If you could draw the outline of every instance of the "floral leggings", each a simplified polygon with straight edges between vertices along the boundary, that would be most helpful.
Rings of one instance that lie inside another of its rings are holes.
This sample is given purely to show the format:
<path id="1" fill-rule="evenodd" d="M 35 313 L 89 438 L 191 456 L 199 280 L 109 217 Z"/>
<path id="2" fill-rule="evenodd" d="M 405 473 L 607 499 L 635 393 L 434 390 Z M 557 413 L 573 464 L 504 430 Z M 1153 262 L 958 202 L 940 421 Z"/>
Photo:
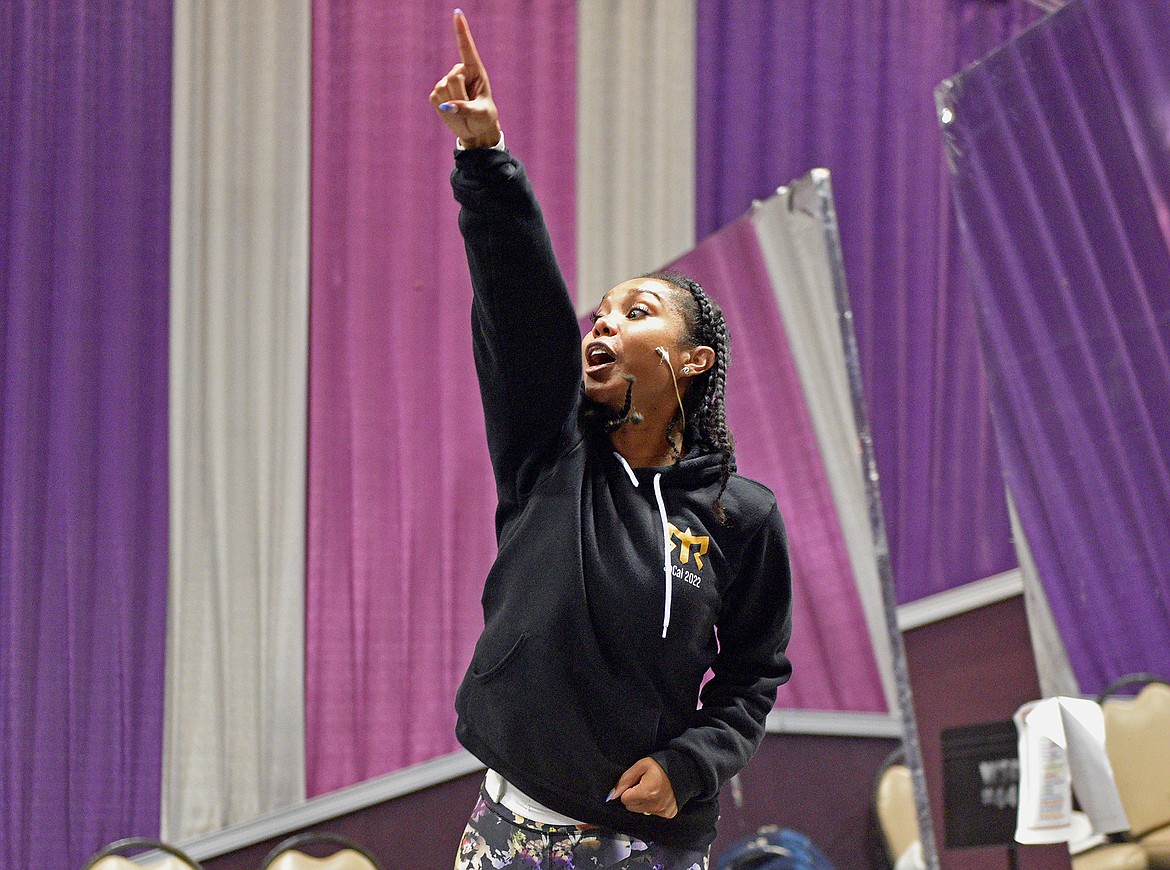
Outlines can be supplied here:
<path id="1" fill-rule="evenodd" d="M 707 852 L 675 849 L 648 843 L 605 828 L 549 825 L 532 822 L 516 815 L 490 799 L 483 789 L 461 840 L 455 863 L 455 870 L 505 870 L 509 868 L 525 868 L 529 870 L 708 870 Z"/>

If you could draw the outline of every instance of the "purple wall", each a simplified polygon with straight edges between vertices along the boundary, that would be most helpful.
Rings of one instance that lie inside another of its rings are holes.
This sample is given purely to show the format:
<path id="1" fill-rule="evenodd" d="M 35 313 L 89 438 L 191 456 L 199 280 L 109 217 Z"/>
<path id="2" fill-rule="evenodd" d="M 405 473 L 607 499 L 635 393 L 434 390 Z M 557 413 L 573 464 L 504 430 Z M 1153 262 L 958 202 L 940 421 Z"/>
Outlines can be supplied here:
<path id="1" fill-rule="evenodd" d="M 945 850 L 943 812 L 941 732 L 947 728 L 1009 719 L 1022 704 L 1041 696 L 1022 597 L 1013 598 L 906 632 L 904 640 L 942 870 L 1008 870 L 1007 848 Z M 1054 846 L 1020 846 L 1018 866 L 1021 870 L 1068 870 L 1071 864 L 1065 844 Z M 973 647 L 972 638 L 991 639 Z"/>
<path id="2" fill-rule="evenodd" d="M 870 805 L 874 774 L 895 744 L 891 740 L 770 734 L 742 775 L 745 807 L 737 810 L 732 804 L 729 787 L 724 789 L 720 835 L 712 850 L 713 860 L 734 842 L 765 824 L 779 824 L 802 831 L 821 847 L 841 870 L 857 870 L 871 866 Z M 390 870 L 450 870 L 458 841 L 476 798 L 482 774 L 473 774 L 313 827 L 347 835 L 370 850 Z M 232 854 L 201 862 L 206 870 L 253 870 L 278 840 L 271 840 Z"/>
<path id="3" fill-rule="evenodd" d="M 461 834 L 477 798 L 483 774 L 472 774 L 314 826 L 309 830 L 330 832 L 347 836 L 364 847 L 382 863 L 385 870 L 450 870 Z M 273 847 L 295 831 L 286 835 L 222 856 L 200 861 L 205 870 L 255 870 Z"/>

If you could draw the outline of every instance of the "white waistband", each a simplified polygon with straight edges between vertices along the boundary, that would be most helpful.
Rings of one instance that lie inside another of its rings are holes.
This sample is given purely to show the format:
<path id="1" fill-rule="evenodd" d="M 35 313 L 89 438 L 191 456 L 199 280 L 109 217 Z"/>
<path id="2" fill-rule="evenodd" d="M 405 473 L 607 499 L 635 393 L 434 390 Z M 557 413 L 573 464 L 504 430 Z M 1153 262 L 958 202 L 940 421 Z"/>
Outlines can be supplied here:
<path id="1" fill-rule="evenodd" d="M 506 780 L 497 772 L 488 768 L 485 786 L 488 794 L 492 799 L 520 817 L 539 824 L 558 825 L 580 825 L 584 823 L 556 812 L 531 798 Z"/>

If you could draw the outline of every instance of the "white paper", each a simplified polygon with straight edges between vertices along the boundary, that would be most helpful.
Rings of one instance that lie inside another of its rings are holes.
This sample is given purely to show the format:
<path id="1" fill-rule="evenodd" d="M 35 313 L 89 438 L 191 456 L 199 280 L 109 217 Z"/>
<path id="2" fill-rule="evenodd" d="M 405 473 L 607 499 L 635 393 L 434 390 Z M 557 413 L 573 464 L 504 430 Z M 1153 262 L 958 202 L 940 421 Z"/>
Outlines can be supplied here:
<path id="1" fill-rule="evenodd" d="M 1020 782 L 1016 841 L 1027 844 L 1066 842 L 1071 832 L 1071 779 L 1058 698 L 1023 705 L 1014 716 L 1019 734 Z"/>
<path id="2" fill-rule="evenodd" d="M 1129 826 L 1116 787 L 1104 744 L 1104 720 L 1100 706 L 1093 701 L 1068 697 L 1056 697 L 1023 705 L 1013 717 L 1019 731 L 1020 785 L 1016 841 L 1028 844 L 1067 842 L 1080 834 L 1073 824 L 1072 796 L 1073 790 L 1095 833 L 1103 834 L 1127 830 Z"/>

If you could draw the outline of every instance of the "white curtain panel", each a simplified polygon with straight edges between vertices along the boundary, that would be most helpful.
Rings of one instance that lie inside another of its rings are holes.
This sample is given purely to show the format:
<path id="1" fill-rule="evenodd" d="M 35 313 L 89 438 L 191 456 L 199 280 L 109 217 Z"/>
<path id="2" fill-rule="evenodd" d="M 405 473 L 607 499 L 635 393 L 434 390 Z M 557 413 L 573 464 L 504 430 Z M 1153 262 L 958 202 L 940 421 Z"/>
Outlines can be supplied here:
<path id="1" fill-rule="evenodd" d="M 161 836 L 174 842 L 209 832 L 304 799 L 303 675 L 305 463 L 308 282 L 310 6 L 308 0 L 250 0 L 242 3 L 177 0 L 174 9 L 174 67 L 170 370 L 170 582 Z"/>
<path id="2" fill-rule="evenodd" d="M 1068 657 L 1066 648 L 1057 627 L 1009 489 L 1007 499 L 1013 538 L 1023 580 L 1025 608 L 1042 697 L 1079 696 L 1080 688 Z"/>
<path id="3" fill-rule="evenodd" d="M 577 282 L 578 312 L 583 314 L 595 307 L 603 293 L 619 282 L 662 266 L 695 246 L 695 0 L 581 0 L 578 4 L 577 165 Z"/>
<path id="4" fill-rule="evenodd" d="M 844 537 L 884 689 L 888 709 L 893 712 L 899 709 L 874 545 L 867 506 L 869 502 L 864 484 L 857 423 L 854 415 L 831 270 L 832 257 L 818 199 L 808 177 L 755 206 L 752 217 L 805 396 Z M 798 194 L 790 198 L 789 190 L 798 190 Z"/>

